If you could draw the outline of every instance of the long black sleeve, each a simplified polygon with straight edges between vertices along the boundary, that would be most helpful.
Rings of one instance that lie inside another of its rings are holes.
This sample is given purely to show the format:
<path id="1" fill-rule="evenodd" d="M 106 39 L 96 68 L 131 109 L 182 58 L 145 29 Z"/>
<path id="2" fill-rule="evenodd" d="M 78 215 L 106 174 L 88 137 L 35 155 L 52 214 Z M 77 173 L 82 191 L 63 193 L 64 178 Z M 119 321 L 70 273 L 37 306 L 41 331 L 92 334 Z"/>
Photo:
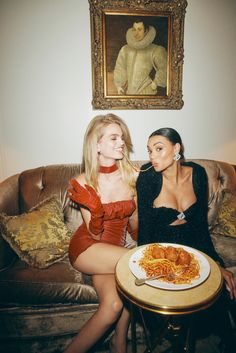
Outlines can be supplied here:
<path id="1" fill-rule="evenodd" d="M 136 185 L 138 198 L 138 218 L 139 222 L 138 233 L 138 245 L 142 245 L 154 242 L 155 241 L 152 236 L 153 232 L 153 220 L 152 222 L 153 217 L 152 213 L 154 194 L 155 196 L 155 189 L 158 188 L 158 182 L 159 178 L 157 173 L 152 169 L 144 172 L 141 171 L 138 177 Z M 142 166 L 141 170 L 150 167 L 151 163 L 149 163 Z"/>

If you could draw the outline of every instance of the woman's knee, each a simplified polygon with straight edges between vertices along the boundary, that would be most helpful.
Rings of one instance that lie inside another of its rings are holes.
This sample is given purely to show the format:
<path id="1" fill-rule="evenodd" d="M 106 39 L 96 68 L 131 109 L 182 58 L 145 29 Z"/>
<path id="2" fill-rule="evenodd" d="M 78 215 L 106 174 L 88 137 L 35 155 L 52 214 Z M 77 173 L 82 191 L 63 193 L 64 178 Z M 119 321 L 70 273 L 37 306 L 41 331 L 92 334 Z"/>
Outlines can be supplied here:
<path id="1" fill-rule="evenodd" d="M 123 302 L 118 298 L 114 298 L 103 302 L 100 309 L 103 311 L 108 320 L 111 324 L 117 320 L 121 314 L 121 313 L 123 309 Z"/>
<path id="2" fill-rule="evenodd" d="M 119 299 L 115 299 L 117 300 L 113 300 L 111 306 L 112 304 L 112 308 L 114 312 L 115 313 L 120 314 L 123 308 L 123 302 Z"/>

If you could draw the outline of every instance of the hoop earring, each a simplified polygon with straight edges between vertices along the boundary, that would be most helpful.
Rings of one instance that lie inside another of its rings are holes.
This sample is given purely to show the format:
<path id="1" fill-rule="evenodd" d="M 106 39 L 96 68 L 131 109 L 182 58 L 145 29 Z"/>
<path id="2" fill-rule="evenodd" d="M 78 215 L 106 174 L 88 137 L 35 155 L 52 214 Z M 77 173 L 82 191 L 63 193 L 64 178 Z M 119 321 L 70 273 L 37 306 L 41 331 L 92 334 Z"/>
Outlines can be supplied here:
<path id="1" fill-rule="evenodd" d="M 178 152 L 176 153 L 175 154 L 173 158 L 174 161 L 178 161 L 181 157 L 181 156 Z"/>

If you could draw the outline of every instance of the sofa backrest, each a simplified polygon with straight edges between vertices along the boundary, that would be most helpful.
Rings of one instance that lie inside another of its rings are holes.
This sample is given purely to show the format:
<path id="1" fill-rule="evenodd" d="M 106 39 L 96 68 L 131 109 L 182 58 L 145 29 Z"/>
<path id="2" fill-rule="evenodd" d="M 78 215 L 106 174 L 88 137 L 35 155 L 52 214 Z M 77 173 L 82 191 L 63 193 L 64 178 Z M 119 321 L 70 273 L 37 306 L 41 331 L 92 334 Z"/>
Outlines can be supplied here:
<path id="1" fill-rule="evenodd" d="M 24 171 L 20 174 L 19 181 L 19 203 L 20 213 L 25 212 L 43 200 L 54 195 L 58 197 L 62 205 L 66 223 L 73 232 L 82 221 L 80 213 L 77 208 L 73 205 L 67 197 L 67 189 L 69 185 L 69 181 L 81 173 L 81 164 L 61 164 L 59 165 L 51 165 Z M 209 224 L 211 225 L 215 217 L 221 197 L 223 188 L 224 189 L 236 190 L 236 175 L 234 167 L 227 163 L 218 161 L 199 159 L 192 159 L 190 160 L 203 166 L 206 170 L 208 176 L 209 186 Z M 137 161 L 133 162 L 136 166 L 140 166 L 146 161 Z"/>
<path id="2" fill-rule="evenodd" d="M 209 209 L 208 214 L 208 221 L 210 229 L 213 224 L 217 214 L 220 203 L 222 199 L 223 195 L 222 191 L 226 189 L 233 191 L 236 191 L 236 173 L 235 166 L 225 162 L 211 160 L 201 159 L 190 159 L 192 161 L 199 164 L 205 168 L 208 178 L 208 205 Z"/>
<path id="3" fill-rule="evenodd" d="M 57 165 L 42 166 L 38 168 L 27 170 L 21 173 L 19 179 L 19 207 L 20 213 L 26 212 L 39 203 L 44 200 L 55 195 L 60 201 L 62 206 L 65 219 L 65 222 L 71 230 L 75 230 L 82 221 L 81 214 L 72 202 L 71 203 L 67 196 L 67 190 L 69 186 L 69 181 L 73 178 L 77 177 L 81 172 L 81 164 L 61 164 Z"/>

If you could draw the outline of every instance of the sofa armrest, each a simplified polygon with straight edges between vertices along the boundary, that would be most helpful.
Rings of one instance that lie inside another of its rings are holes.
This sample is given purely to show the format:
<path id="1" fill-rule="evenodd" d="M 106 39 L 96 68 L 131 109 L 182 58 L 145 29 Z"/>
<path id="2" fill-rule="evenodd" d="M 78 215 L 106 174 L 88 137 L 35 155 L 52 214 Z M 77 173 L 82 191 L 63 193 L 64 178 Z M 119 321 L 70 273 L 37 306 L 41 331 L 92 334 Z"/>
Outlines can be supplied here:
<path id="1" fill-rule="evenodd" d="M 18 180 L 19 174 L 10 177 L 0 183 L 0 213 L 4 213 L 8 215 L 15 215 L 19 214 L 19 195 Z M 11 264 L 17 257 L 16 255 L 7 243 L 1 236 L 1 229 L 0 232 L 0 272 L 11 265 Z"/>
<path id="2" fill-rule="evenodd" d="M 19 183 L 18 185 L 19 173 L 8 178 L 2 182 L 0 184 L 0 213 L 5 213 L 9 215 L 15 215 L 19 214 Z"/>

